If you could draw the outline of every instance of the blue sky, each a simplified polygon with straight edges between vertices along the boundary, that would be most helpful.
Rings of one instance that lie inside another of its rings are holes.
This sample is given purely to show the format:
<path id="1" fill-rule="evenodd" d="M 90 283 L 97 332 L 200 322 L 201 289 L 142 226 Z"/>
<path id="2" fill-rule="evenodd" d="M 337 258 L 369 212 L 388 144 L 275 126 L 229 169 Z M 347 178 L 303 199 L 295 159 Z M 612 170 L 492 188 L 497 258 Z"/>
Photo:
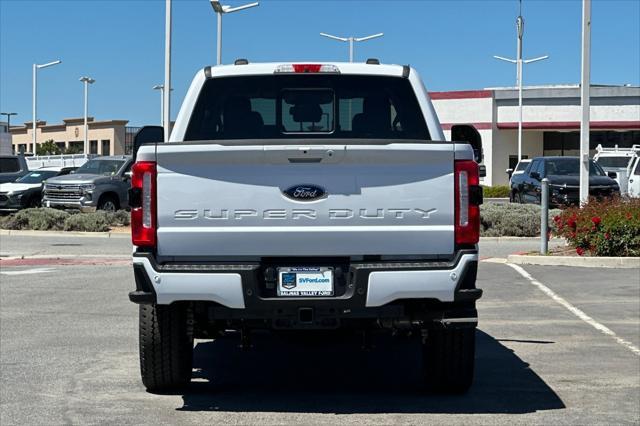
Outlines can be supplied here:
<path id="1" fill-rule="evenodd" d="M 365 1 L 263 0 L 258 8 L 224 16 L 223 63 L 242 56 L 253 61 L 292 60 L 342 61 L 348 58 L 348 44 L 321 38 L 319 32 L 360 36 L 384 31 L 385 37 L 356 45 L 356 61 L 376 56 L 386 63 L 410 64 L 419 70 L 429 90 L 457 90 L 514 85 L 515 66 L 492 59 L 492 54 L 515 57 L 515 19 L 518 13 L 517 0 L 484 1 L 376 0 Z M 150 87 L 163 81 L 164 41 L 164 0 L 87 0 L 59 1 L 0 0 L 0 110 L 17 112 L 16 124 L 31 120 L 31 64 L 61 59 L 63 64 L 39 72 L 38 118 L 53 123 L 65 118 L 83 116 L 83 96 L 79 76 L 88 75 L 97 80 L 90 90 L 90 114 L 99 119 L 129 119 L 131 125 L 155 124 L 159 122 L 159 94 Z M 525 23 L 524 58 L 548 54 L 549 60 L 525 66 L 526 85 L 576 83 L 580 81 L 581 0 L 523 0 Z M 592 83 L 640 85 L 640 0 L 594 0 L 592 7 Z M 215 61 L 215 17 L 208 0 L 173 0 L 173 79 L 172 117 L 175 116 L 193 75 L 198 69 Z M 227 0 L 228 5 L 241 5 L 244 1 Z"/>

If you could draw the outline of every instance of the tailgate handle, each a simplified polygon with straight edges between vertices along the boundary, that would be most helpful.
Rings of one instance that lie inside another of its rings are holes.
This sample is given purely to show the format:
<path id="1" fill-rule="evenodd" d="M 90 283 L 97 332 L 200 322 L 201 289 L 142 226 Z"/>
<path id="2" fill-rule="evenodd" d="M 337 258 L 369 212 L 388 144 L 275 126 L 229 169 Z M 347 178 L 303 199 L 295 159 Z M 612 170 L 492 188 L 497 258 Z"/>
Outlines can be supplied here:
<path id="1" fill-rule="evenodd" d="M 318 163 L 322 161 L 322 157 L 309 158 L 305 158 L 296 157 L 292 158 L 288 158 L 289 163 Z"/>

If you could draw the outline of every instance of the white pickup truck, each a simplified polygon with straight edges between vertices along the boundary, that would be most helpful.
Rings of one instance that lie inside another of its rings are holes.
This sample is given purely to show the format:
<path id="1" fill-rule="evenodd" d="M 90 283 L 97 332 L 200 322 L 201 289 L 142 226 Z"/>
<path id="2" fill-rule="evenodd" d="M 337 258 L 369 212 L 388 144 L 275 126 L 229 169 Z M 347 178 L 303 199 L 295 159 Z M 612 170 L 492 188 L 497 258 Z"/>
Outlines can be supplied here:
<path id="1" fill-rule="evenodd" d="M 140 354 L 142 381 L 149 391 L 161 391 L 186 385 L 190 381 L 194 338 L 213 338 L 231 329 L 240 333 L 242 344 L 248 346 L 252 330 L 313 332 L 349 328 L 364 333 L 405 330 L 422 339 L 425 379 L 430 390 L 462 393 L 472 384 L 477 320 L 476 301 L 483 293 L 475 285 L 478 264 L 479 206 L 483 199 L 472 145 L 446 141 L 426 90 L 415 70 L 405 66 L 364 63 L 305 64 L 275 63 L 249 64 L 245 60 L 234 65 L 207 67 L 196 74 L 180 110 L 169 141 L 146 144 L 145 128 L 138 134 L 129 200 L 132 210 L 133 265 L 136 288 L 128 297 L 140 306 Z M 475 135 L 472 129 L 462 125 L 453 135 Z M 479 153 L 479 139 L 470 141 Z"/>

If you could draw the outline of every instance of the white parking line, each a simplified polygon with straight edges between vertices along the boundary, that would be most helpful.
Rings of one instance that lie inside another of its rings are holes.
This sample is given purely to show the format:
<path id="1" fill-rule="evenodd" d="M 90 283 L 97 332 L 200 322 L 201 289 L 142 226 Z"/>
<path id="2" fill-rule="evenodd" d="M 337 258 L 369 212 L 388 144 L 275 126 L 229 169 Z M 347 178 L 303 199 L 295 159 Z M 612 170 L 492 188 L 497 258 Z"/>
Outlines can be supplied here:
<path id="1" fill-rule="evenodd" d="M 609 328 L 595 320 L 578 308 L 571 304 L 552 290 L 532 277 L 528 272 L 518 265 L 507 263 L 507 265 L 511 267 L 535 286 L 556 302 L 564 307 L 580 319 L 604 334 L 613 338 L 616 342 L 630 350 L 635 354 L 640 356 L 640 349 L 628 341 L 620 337 Z"/>
<path id="2" fill-rule="evenodd" d="M 29 269 L 12 271 L 5 271 L 7 270 L 0 271 L 1 276 L 2 275 L 22 275 L 33 274 L 46 273 L 51 272 L 55 270 L 54 268 L 33 268 Z"/>

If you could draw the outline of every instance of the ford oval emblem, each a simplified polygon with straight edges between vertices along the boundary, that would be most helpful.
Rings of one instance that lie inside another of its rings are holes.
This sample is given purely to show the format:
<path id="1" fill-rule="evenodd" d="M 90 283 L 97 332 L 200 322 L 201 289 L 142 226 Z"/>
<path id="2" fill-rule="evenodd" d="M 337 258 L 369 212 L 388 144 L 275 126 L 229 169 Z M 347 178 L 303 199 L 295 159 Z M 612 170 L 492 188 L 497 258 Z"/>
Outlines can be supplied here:
<path id="1" fill-rule="evenodd" d="M 290 187 L 283 191 L 283 194 L 289 198 L 298 201 L 311 201 L 316 200 L 322 198 L 326 196 L 326 192 L 323 188 L 316 185 L 296 185 L 291 187 Z"/>

